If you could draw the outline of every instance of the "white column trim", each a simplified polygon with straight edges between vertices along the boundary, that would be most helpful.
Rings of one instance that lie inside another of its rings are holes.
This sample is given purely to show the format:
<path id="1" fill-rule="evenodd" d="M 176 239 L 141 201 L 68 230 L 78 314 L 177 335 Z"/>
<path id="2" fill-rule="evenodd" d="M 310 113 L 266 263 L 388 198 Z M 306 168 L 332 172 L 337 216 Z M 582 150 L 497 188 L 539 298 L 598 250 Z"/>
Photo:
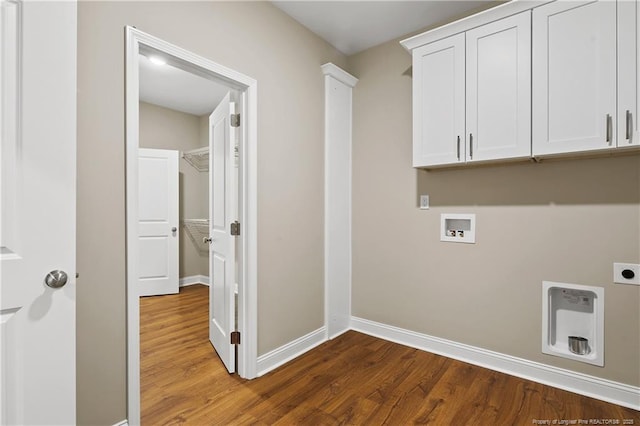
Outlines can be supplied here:
<path id="1" fill-rule="evenodd" d="M 327 63 L 321 66 L 324 75 L 328 75 L 336 79 L 342 83 L 352 88 L 357 84 L 358 80 L 357 78 L 332 63 Z"/>
<path id="2" fill-rule="evenodd" d="M 352 248 L 351 244 L 352 204 L 352 89 L 358 80 L 332 63 L 328 63 L 322 66 L 322 70 L 325 75 L 325 155 L 324 216 L 324 276 L 325 298 L 325 326 L 328 338 L 333 338 L 349 329 L 351 309 Z"/>

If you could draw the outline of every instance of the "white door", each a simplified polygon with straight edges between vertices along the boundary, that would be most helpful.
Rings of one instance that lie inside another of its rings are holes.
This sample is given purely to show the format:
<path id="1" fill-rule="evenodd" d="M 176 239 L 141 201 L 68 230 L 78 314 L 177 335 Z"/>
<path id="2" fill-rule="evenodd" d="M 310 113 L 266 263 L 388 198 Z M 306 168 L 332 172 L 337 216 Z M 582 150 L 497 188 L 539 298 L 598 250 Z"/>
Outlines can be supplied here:
<path id="1" fill-rule="evenodd" d="M 138 199 L 139 225 L 138 229 L 139 235 L 139 274 L 138 287 L 140 296 L 174 294 L 179 292 L 179 191 L 178 150 L 144 149 L 140 148 L 139 153 L 139 184 Z"/>
<path id="2" fill-rule="evenodd" d="M 235 165 L 235 150 L 237 138 L 236 129 L 231 125 L 230 116 L 235 113 L 235 104 L 230 101 L 230 95 L 228 94 L 209 117 L 210 139 L 210 204 L 209 213 L 211 242 L 209 259 L 211 279 L 209 312 L 210 316 L 210 341 L 229 372 L 235 372 L 235 349 L 231 342 L 231 332 L 235 330 L 235 296 L 236 268 L 235 237 L 231 236 L 230 228 L 237 216 L 237 169 Z"/>
<path id="3" fill-rule="evenodd" d="M 76 199 L 76 56 L 77 12 L 76 2 L 16 2 L 3 0 L 0 5 L 2 55 L 0 79 L 1 118 L 0 125 L 2 134 L 0 156 L 1 195 L 0 260 L 0 424 L 69 425 L 75 423 L 76 401 L 75 295 L 76 283 L 75 245 Z M 59 271 L 46 280 L 50 271 Z"/>
<path id="4" fill-rule="evenodd" d="M 527 11 L 471 30 L 466 33 L 466 158 L 468 162 L 498 159 L 517 158 L 526 158 L 531 156 L 531 12 Z"/>
<path id="5" fill-rule="evenodd" d="M 413 166 L 418 167 L 464 162 L 465 154 L 464 148 L 465 126 L 465 34 L 458 34 L 413 50 Z"/>
<path id="6" fill-rule="evenodd" d="M 638 1 L 619 1 L 617 7 L 618 61 L 618 107 L 617 130 L 617 146 L 622 148 L 627 147 L 637 147 L 640 143 L 639 117 L 640 107 L 639 63 L 638 48 L 638 41 L 640 18 L 640 5 Z"/>
<path id="7" fill-rule="evenodd" d="M 541 6 L 533 10 L 533 156 L 539 155 L 615 148 L 616 131 L 616 1 L 581 2 L 560 1 Z"/>

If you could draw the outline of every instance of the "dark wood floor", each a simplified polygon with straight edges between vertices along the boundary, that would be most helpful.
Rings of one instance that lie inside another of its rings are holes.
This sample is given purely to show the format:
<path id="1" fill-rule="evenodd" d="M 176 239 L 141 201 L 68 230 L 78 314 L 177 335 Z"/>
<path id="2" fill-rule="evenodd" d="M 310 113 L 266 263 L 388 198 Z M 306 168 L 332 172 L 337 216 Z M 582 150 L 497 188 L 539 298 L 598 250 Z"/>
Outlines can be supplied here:
<path id="1" fill-rule="evenodd" d="M 378 339 L 352 331 L 324 344 L 269 374 L 252 381 L 246 381 L 227 373 L 208 342 L 208 287 L 198 285 L 182 288 L 179 295 L 141 298 L 141 404 L 143 425 L 185 424 L 196 425 L 237 425 L 241 424 L 276 425 L 396 425 L 419 424 L 448 425 L 533 425 L 538 420 L 617 420 L 621 425 L 626 418 L 640 426 L 639 412 Z"/>

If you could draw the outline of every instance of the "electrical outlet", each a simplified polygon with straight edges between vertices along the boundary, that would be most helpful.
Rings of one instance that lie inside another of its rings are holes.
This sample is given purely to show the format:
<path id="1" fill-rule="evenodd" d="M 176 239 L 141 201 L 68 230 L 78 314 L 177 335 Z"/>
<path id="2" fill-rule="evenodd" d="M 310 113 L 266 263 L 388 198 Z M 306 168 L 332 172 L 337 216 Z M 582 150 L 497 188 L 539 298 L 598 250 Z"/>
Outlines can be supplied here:
<path id="1" fill-rule="evenodd" d="M 636 264 L 614 263 L 613 272 L 613 279 L 614 283 L 640 285 L 640 264 Z"/>
<path id="2" fill-rule="evenodd" d="M 429 195 L 420 195 L 420 209 L 429 209 Z"/>

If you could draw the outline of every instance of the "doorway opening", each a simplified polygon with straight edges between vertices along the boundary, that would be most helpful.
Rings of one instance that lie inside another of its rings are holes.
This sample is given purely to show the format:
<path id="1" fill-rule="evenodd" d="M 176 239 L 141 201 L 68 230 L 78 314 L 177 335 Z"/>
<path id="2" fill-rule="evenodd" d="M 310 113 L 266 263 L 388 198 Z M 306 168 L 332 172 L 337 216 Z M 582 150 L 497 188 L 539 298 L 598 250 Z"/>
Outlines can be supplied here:
<path id="1" fill-rule="evenodd" d="M 171 219 L 140 221 L 154 217 L 155 213 L 147 215 L 150 206 L 158 206 L 165 199 L 164 195 L 149 199 L 143 185 L 150 177 L 167 175 L 169 168 L 163 165 L 176 160 L 163 159 L 178 155 L 156 152 L 162 160 L 141 166 L 140 148 L 147 148 L 141 145 L 140 104 L 141 71 L 147 58 L 155 58 L 174 68 L 210 81 L 228 92 L 219 105 L 225 104 L 223 112 L 217 106 L 206 123 L 210 136 L 206 147 L 209 151 L 210 163 L 208 193 L 208 234 L 203 244 L 210 244 L 209 259 L 210 292 L 216 303 L 211 302 L 209 327 L 214 345 L 221 359 L 233 357 L 233 365 L 226 368 L 235 371 L 243 378 L 250 379 L 256 377 L 257 347 L 257 234 L 256 230 L 257 178 L 257 143 L 257 82 L 251 78 L 131 27 L 126 27 L 126 149 L 127 235 L 127 374 L 128 425 L 140 424 L 140 278 L 152 262 L 142 249 L 169 250 L 167 245 L 178 232 L 179 228 L 187 228 L 184 219 L 188 219 L 183 211 L 183 224 L 178 224 L 177 214 Z M 140 233 L 149 223 L 162 228 L 164 233 L 150 243 L 151 239 L 143 240 Z M 205 218 L 198 217 L 187 223 L 203 225 Z M 197 228 L 192 227 L 194 242 L 198 242 Z M 239 344 L 231 344 L 233 339 L 237 343 L 237 331 L 242 337 Z M 150 273 L 149 277 L 169 275 L 163 274 Z M 190 151 L 205 150 L 204 146 Z M 232 111 L 234 104 L 238 111 Z"/>

